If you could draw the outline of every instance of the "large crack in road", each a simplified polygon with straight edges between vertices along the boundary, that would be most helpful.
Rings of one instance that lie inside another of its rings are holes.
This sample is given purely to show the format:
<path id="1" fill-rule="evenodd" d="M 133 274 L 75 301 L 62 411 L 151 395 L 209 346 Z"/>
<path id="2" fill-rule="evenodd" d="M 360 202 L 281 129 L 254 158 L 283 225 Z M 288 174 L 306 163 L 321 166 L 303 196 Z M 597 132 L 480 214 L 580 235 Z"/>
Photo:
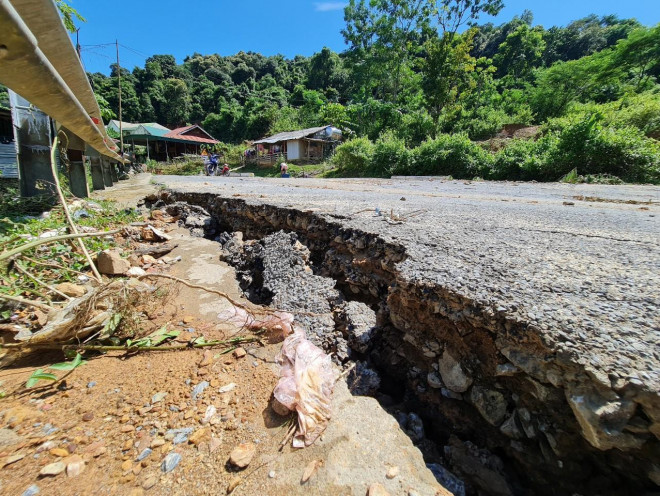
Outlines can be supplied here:
<path id="1" fill-rule="evenodd" d="M 496 261 L 505 243 L 486 243 L 476 256 L 452 250 L 457 226 L 438 217 L 431 220 L 441 226 L 433 233 L 415 232 L 421 226 L 405 221 L 383 234 L 374 226 L 375 208 L 366 220 L 340 209 L 322 212 L 312 201 L 303 209 L 294 207 L 289 197 L 257 201 L 226 194 L 173 191 L 162 195 L 167 203 L 182 201 L 204 208 L 214 220 L 205 233 L 213 237 L 223 231 L 243 233 L 244 238 L 258 240 L 257 271 L 244 267 L 246 274 L 263 273 L 264 254 L 271 242 L 271 253 L 294 252 L 298 242 L 300 259 L 314 269 L 314 275 L 333 279 L 337 289 L 327 288 L 324 310 L 331 314 L 339 300 L 359 302 L 375 314 L 378 327 L 366 347 L 351 341 L 354 356 L 365 370 L 377 369 L 381 385 L 377 395 L 419 445 L 430 463 L 439 462 L 466 481 L 468 490 L 494 494 L 640 494 L 660 483 L 658 356 L 657 298 L 639 283 L 652 283 L 653 274 L 644 271 L 658 265 L 657 253 L 646 248 L 645 259 L 631 248 L 625 253 L 612 249 L 612 238 L 602 241 L 610 246 L 587 247 L 585 256 L 598 261 L 609 248 L 609 261 L 586 267 L 563 257 L 565 240 L 532 237 L 533 246 L 519 245 L 519 255 L 528 257 L 530 278 L 525 278 L 524 263 Z M 335 344 L 339 333 L 346 340 L 348 327 L 339 322 L 308 322 L 315 329 L 329 329 L 316 337 L 344 364 L 349 357 Z M 277 306 L 291 303 L 296 281 L 282 287 L 262 279 L 250 281 L 253 288 L 269 286 L 267 297 Z M 468 217 L 465 228 L 480 241 L 480 228 Z M 237 265 L 250 258 L 242 248 L 234 254 Z M 567 275 L 557 274 L 557 259 L 569 271 Z M 288 238 L 268 237 L 280 231 L 296 234 Z M 583 225 L 585 232 L 594 232 L 593 226 Z M 637 241 L 649 241 L 643 231 Z M 584 246 L 573 246 L 576 256 Z M 355 213 L 360 205 L 350 205 Z"/>

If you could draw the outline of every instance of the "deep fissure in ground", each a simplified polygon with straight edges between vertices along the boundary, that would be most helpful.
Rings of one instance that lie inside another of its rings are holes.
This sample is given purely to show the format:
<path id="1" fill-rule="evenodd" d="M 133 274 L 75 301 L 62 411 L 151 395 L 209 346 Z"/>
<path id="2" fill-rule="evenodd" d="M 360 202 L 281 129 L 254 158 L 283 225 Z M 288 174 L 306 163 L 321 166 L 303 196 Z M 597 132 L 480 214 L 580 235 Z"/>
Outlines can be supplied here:
<path id="1" fill-rule="evenodd" d="M 158 204 L 168 209 L 196 234 L 221 241 L 225 259 L 236 267 L 243 289 L 252 300 L 286 310 L 306 313 L 295 318 L 308 332 L 311 339 L 331 353 L 338 364 L 357 364 L 348 379 L 356 393 L 374 395 L 417 444 L 439 480 L 452 491 L 478 494 L 640 494 L 652 488 L 647 478 L 648 464 L 656 454 L 643 449 L 597 450 L 584 439 L 564 391 L 549 381 L 543 381 L 514 364 L 548 352 L 540 341 L 521 324 L 429 282 L 407 279 L 396 268 L 406 257 L 405 249 L 374 234 L 344 227 L 341 223 L 308 211 L 249 203 L 239 198 L 224 198 L 211 194 L 162 192 Z M 519 342 L 516 350 L 498 342 L 502 333 Z M 453 478 L 449 470 L 466 485 Z"/>

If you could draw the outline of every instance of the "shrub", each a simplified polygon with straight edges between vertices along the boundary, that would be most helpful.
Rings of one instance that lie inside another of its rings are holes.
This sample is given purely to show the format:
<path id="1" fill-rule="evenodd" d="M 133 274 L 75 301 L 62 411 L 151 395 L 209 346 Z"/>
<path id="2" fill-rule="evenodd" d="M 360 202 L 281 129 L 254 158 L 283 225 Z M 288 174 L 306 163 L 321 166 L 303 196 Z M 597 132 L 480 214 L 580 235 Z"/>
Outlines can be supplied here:
<path id="1" fill-rule="evenodd" d="M 660 181 L 660 145 L 644 136 L 639 129 L 631 127 L 616 128 L 612 127 L 603 127 L 601 123 L 602 118 L 599 114 L 567 126 L 558 132 L 556 144 L 549 152 L 545 169 L 544 179 L 556 180 L 576 167 L 578 174 L 587 175 L 611 174 L 628 182 L 651 182 L 656 183 Z"/>
<path id="2" fill-rule="evenodd" d="M 352 139 L 344 143 L 337 147 L 331 161 L 340 171 L 349 173 L 353 175 L 364 175 L 370 166 L 374 151 L 374 144 L 366 137 Z"/>
<path id="3" fill-rule="evenodd" d="M 490 178 L 497 180 L 540 180 L 545 166 L 545 153 L 548 147 L 547 140 L 537 142 L 530 140 L 514 139 L 506 146 L 495 154 Z"/>
<path id="4" fill-rule="evenodd" d="M 642 131 L 646 136 L 660 138 L 660 93 L 648 91 L 637 95 L 629 95 L 619 100 L 604 104 L 589 103 L 583 104 L 576 103 L 570 106 L 566 115 L 562 118 L 549 120 L 546 125 L 547 129 L 561 130 L 571 123 L 577 123 L 589 119 L 593 114 L 602 116 L 601 124 L 606 127 L 622 128 L 627 127 L 634 127 Z"/>
<path id="5" fill-rule="evenodd" d="M 435 124 L 431 116 L 425 110 L 420 110 L 407 114 L 403 114 L 401 124 L 396 130 L 397 135 L 404 140 L 409 147 L 413 147 L 417 146 L 435 132 Z"/>
<path id="6" fill-rule="evenodd" d="M 406 147 L 405 143 L 402 139 L 398 138 L 391 132 L 387 132 L 379 138 L 373 148 L 373 153 L 369 169 L 370 175 L 381 177 L 388 177 L 394 174 L 407 174 L 409 170 L 411 152 Z"/>
<path id="7" fill-rule="evenodd" d="M 474 113 L 473 117 L 465 121 L 461 121 L 457 127 L 457 130 L 465 131 L 472 140 L 484 140 L 494 137 L 502 128 L 504 124 L 510 121 L 506 113 L 501 110 L 483 107 Z"/>
<path id="8" fill-rule="evenodd" d="M 605 118 L 605 122 L 609 125 L 617 127 L 626 126 L 632 126 L 641 130 L 645 135 L 657 138 L 660 138 L 660 94 L 656 93 L 647 92 L 624 98 L 618 101 L 606 105 Z"/>
<path id="9" fill-rule="evenodd" d="M 470 140 L 466 134 L 457 134 L 453 135 L 441 134 L 437 138 L 426 141 L 412 151 L 412 160 L 411 173 L 423 175 L 451 175 L 457 178 L 471 178 L 477 176 L 489 176 L 492 160 L 491 155 L 481 147 Z"/>

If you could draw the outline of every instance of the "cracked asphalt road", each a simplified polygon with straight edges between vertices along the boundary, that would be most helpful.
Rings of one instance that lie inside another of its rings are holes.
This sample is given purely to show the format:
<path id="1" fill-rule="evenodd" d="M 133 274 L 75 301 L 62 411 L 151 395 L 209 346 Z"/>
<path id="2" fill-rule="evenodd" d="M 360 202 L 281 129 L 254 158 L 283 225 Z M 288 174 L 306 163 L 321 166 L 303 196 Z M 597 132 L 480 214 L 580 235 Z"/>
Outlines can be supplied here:
<path id="1" fill-rule="evenodd" d="M 616 389 L 629 382 L 655 395 L 660 389 L 660 188 L 651 186 L 625 186 L 447 181 L 439 178 L 314 180 L 310 179 L 214 178 L 191 176 L 157 176 L 156 181 L 177 191 L 212 193 L 229 198 L 238 197 L 251 204 L 266 204 L 318 213 L 345 226 L 379 234 L 385 240 L 405 246 L 408 258 L 397 267 L 406 278 L 428 281 L 534 325 L 554 349 L 569 353 L 575 360 L 595 370 Z"/>

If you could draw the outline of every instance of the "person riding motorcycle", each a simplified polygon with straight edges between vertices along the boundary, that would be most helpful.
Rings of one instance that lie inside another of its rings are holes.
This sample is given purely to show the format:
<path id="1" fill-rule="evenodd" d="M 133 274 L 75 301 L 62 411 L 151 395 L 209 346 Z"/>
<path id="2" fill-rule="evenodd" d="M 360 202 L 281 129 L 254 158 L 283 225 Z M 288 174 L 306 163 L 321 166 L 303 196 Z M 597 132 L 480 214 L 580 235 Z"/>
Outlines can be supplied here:
<path id="1" fill-rule="evenodd" d="M 214 154 L 210 155 L 209 160 L 206 166 L 206 174 L 207 176 L 211 176 L 215 175 L 218 165 L 218 156 L 217 154 Z"/>

